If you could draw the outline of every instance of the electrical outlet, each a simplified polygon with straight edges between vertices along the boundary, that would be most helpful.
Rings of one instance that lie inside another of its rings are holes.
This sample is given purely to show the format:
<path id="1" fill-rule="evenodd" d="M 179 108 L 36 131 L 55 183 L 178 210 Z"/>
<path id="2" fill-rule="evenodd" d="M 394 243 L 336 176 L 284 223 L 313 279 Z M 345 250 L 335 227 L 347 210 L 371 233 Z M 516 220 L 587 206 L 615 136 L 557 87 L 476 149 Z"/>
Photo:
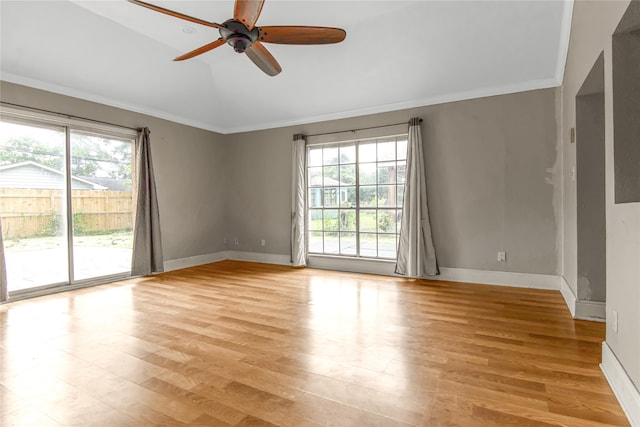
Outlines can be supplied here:
<path id="1" fill-rule="evenodd" d="M 264 247 L 266 246 L 266 242 L 263 238 L 261 241 L 261 246 Z"/>
<path id="2" fill-rule="evenodd" d="M 506 252 L 502 251 L 499 251 L 498 254 L 497 258 L 498 262 L 506 262 Z"/>
<path id="3" fill-rule="evenodd" d="M 618 313 L 616 310 L 612 310 L 612 328 L 615 333 L 618 333 Z"/>
<path id="4" fill-rule="evenodd" d="M 234 240 L 234 244 L 237 245 L 239 245 L 239 239 L 237 236 Z"/>

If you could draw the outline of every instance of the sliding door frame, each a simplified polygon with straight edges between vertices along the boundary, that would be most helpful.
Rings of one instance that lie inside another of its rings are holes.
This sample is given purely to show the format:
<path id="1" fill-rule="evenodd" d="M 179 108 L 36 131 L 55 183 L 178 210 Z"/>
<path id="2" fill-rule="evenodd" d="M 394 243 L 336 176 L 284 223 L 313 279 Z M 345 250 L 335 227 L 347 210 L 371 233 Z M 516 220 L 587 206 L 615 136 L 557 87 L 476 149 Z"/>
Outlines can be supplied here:
<path id="1" fill-rule="evenodd" d="M 0 103 L 0 120 L 30 126 L 42 126 L 53 125 L 64 129 L 65 135 L 65 151 L 64 155 L 65 171 L 64 200 L 66 225 L 68 281 L 49 284 L 21 290 L 9 291 L 8 302 L 98 285 L 124 279 L 131 277 L 131 271 L 95 277 L 75 281 L 74 261 L 73 204 L 72 190 L 71 149 L 71 137 L 72 131 L 84 131 L 124 140 L 131 140 L 133 145 L 132 152 L 132 197 L 135 197 L 136 179 L 135 173 L 136 169 L 135 146 L 138 134 L 137 129 L 130 128 L 92 120 L 79 118 L 57 113 L 8 104 Z"/>

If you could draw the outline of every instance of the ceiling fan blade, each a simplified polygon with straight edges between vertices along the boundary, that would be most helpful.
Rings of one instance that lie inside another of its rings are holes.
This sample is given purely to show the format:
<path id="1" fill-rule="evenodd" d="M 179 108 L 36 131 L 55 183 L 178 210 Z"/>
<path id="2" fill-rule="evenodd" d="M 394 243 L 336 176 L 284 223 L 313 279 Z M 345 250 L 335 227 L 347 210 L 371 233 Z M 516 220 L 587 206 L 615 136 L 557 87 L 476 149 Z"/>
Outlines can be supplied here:
<path id="1" fill-rule="evenodd" d="M 258 28 L 260 31 L 259 40 L 263 42 L 282 44 L 326 44 L 339 43 L 345 39 L 346 33 L 343 29 L 326 27 L 296 26 L 267 26 Z"/>
<path id="2" fill-rule="evenodd" d="M 215 28 L 222 28 L 223 26 L 217 23 L 209 22 L 177 12 L 158 6 L 143 1 L 137 0 L 127 0 L 132 3 L 152 10 L 158 12 L 171 16 L 186 20 L 195 23 Z"/>
<path id="3" fill-rule="evenodd" d="M 245 52 L 250 59 L 263 71 L 270 76 L 274 76 L 280 73 L 282 70 L 280 66 L 276 60 L 262 44 L 258 41 L 256 41 L 248 48 L 247 48 Z"/>
<path id="4" fill-rule="evenodd" d="M 253 29 L 258 18 L 261 12 L 265 0 L 236 0 L 234 10 L 234 19 L 239 21 L 243 23 L 249 30 Z"/>
<path id="5" fill-rule="evenodd" d="M 221 38 L 213 42 L 205 45 L 192 51 L 180 56 L 175 58 L 174 61 L 180 61 L 192 58 L 196 56 L 214 49 L 226 43 L 222 38 Z"/>

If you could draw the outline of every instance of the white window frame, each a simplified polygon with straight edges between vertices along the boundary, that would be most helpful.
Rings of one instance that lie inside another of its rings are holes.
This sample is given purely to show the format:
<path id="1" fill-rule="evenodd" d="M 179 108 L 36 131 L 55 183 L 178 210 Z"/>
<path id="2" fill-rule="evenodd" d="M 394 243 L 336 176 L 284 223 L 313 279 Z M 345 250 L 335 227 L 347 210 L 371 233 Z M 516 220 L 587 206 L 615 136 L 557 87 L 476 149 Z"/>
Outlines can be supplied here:
<path id="1" fill-rule="evenodd" d="M 386 207 L 360 207 L 359 187 L 359 172 L 360 162 L 358 150 L 359 143 L 369 143 L 373 141 L 394 138 L 408 138 L 407 124 L 371 128 L 362 130 L 309 136 L 307 140 L 307 150 L 306 155 L 308 159 L 310 149 L 322 146 L 335 146 L 355 144 L 356 150 L 356 160 L 355 164 L 356 172 L 356 206 L 349 209 L 354 209 L 356 213 L 356 228 L 354 232 L 356 236 L 356 255 L 320 253 L 308 251 L 309 267 L 330 268 L 348 271 L 370 272 L 385 274 L 392 274 L 397 257 L 389 258 L 366 256 L 360 255 L 360 246 L 359 215 L 360 209 L 368 210 L 385 211 Z M 310 204 L 308 199 L 309 195 L 310 183 L 307 182 L 305 190 L 306 203 L 305 216 L 305 237 L 309 245 L 310 230 L 309 217 Z M 402 209 L 402 206 L 388 208 L 397 211 Z M 308 161 L 304 172 L 308 175 L 309 167 Z M 320 209 L 340 209 L 339 207 L 333 208 L 324 206 Z M 376 158 L 375 164 L 384 163 Z M 376 230 L 375 235 L 384 234 Z M 399 230 L 392 234 L 398 235 Z"/>
<path id="2" fill-rule="evenodd" d="M 132 191 L 135 202 L 136 180 L 136 161 L 135 156 L 138 133 L 136 129 L 111 124 L 57 113 L 8 104 L 0 103 L 0 120 L 24 125 L 42 127 L 50 126 L 63 129 L 65 134 L 65 160 L 66 188 L 71 188 L 71 166 L 70 162 L 71 148 L 71 133 L 75 131 L 103 136 L 116 139 L 130 140 L 133 145 L 134 153 L 132 160 Z M 67 231 L 67 249 L 69 253 L 69 283 L 54 283 L 43 286 L 9 292 L 8 302 L 81 288 L 107 283 L 132 277 L 130 272 L 119 273 L 87 279 L 75 280 L 73 276 L 73 234 Z M 65 195 L 66 202 L 65 211 L 67 224 L 73 224 L 72 198 Z"/>

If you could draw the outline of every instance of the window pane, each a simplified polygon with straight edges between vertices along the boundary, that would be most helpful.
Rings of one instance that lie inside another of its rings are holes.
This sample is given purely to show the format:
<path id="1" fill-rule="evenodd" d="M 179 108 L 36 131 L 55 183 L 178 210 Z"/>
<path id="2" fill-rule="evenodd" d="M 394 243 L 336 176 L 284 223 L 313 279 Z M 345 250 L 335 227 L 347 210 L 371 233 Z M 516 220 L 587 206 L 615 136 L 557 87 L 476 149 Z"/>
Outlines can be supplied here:
<path id="1" fill-rule="evenodd" d="M 404 186 L 402 185 L 398 185 L 397 188 L 397 205 L 398 207 L 402 207 L 403 206 L 404 190 Z"/>
<path id="2" fill-rule="evenodd" d="M 72 182 L 72 205 L 74 261 L 74 279 L 80 280 L 120 273 L 130 272 L 133 242 L 133 225 L 132 162 L 134 145 L 132 140 L 125 141 L 101 135 L 72 131 L 70 136 L 71 140 L 71 154 Z"/>
<path id="3" fill-rule="evenodd" d="M 406 172 L 406 163 L 407 162 L 403 161 L 397 163 L 397 183 L 401 184 L 405 184 Z"/>
<path id="4" fill-rule="evenodd" d="M 377 257 L 377 235 L 369 233 L 360 233 L 360 256 L 371 257 Z"/>
<path id="5" fill-rule="evenodd" d="M 2 122 L 0 128 L 0 206 L 2 221 L 8 291 L 14 291 L 58 283 L 67 283 L 69 279 L 68 270 L 67 228 L 66 213 L 65 133 L 63 128 L 47 128 Z"/>
<path id="6" fill-rule="evenodd" d="M 404 138 L 402 139 L 398 139 L 397 142 L 397 158 L 398 160 L 402 160 L 406 159 L 407 151 L 407 140 L 408 139 Z"/>
<path id="7" fill-rule="evenodd" d="M 384 186 L 379 186 L 377 196 L 378 207 L 396 207 L 396 186 L 390 185 L 386 185 Z"/>
<path id="8" fill-rule="evenodd" d="M 382 141 L 378 142 L 377 146 L 378 152 L 377 160 L 380 161 L 395 160 L 396 156 L 395 149 L 395 139 L 390 141 Z"/>
<path id="9" fill-rule="evenodd" d="M 323 232 L 309 232 L 309 252 L 314 253 L 323 253 Z"/>
<path id="10" fill-rule="evenodd" d="M 327 207 L 337 207 L 338 205 L 338 187 L 324 187 L 323 191 L 324 197 L 324 206 Z"/>
<path id="11" fill-rule="evenodd" d="M 374 184 L 376 183 L 376 163 L 368 163 L 366 164 L 359 164 L 359 185 L 363 185 Z"/>
<path id="12" fill-rule="evenodd" d="M 379 210 L 378 213 L 377 224 L 378 222 L 378 232 L 383 233 L 396 233 L 396 210 Z"/>
<path id="13" fill-rule="evenodd" d="M 357 255 L 356 246 L 356 233 L 340 233 L 340 253 L 346 255 Z"/>
<path id="14" fill-rule="evenodd" d="M 376 207 L 376 186 L 362 186 L 359 188 L 360 198 L 360 206 L 367 207 Z"/>
<path id="15" fill-rule="evenodd" d="M 338 214 L 338 210 L 333 209 L 331 210 L 324 210 L 324 220 L 323 225 L 325 231 L 339 231 Z"/>
<path id="16" fill-rule="evenodd" d="M 333 165 L 338 164 L 338 148 L 337 146 L 334 146 L 330 147 L 325 147 L 323 150 L 323 165 Z"/>
<path id="17" fill-rule="evenodd" d="M 345 207 L 356 207 L 356 186 L 351 187 L 340 187 L 340 206 Z"/>
<path id="18" fill-rule="evenodd" d="M 376 162 L 376 143 L 374 142 L 372 143 L 363 143 L 359 144 L 358 148 L 359 160 L 358 158 L 359 163 L 370 162 Z"/>
<path id="19" fill-rule="evenodd" d="M 322 164 L 322 148 L 309 148 L 308 162 L 308 166 L 321 166 Z"/>
<path id="20" fill-rule="evenodd" d="M 340 250 L 339 249 L 339 233 L 335 232 L 324 232 L 324 253 L 331 254 L 339 254 Z"/>
<path id="21" fill-rule="evenodd" d="M 323 184 L 325 186 L 339 186 L 338 175 L 338 166 L 324 166 L 323 169 L 323 175 L 324 179 Z"/>
<path id="22" fill-rule="evenodd" d="M 322 192 L 322 188 L 309 188 L 308 191 L 308 203 L 310 208 L 313 208 L 322 207 L 322 199 L 323 201 Z"/>
<path id="23" fill-rule="evenodd" d="M 340 210 L 340 231 L 356 231 L 356 211 L 352 209 L 350 210 Z"/>
<path id="24" fill-rule="evenodd" d="M 401 227 L 402 215 L 402 211 L 400 208 L 398 211 L 397 209 L 396 220 L 396 224 L 397 222 L 396 228 L 398 233 L 400 233 Z"/>
<path id="25" fill-rule="evenodd" d="M 339 178 L 341 186 L 348 185 L 356 185 L 355 174 L 355 165 L 347 165 L 345 166 L 340 166 L 340 178 Z"/>
<path id="26" fill-rule="evenodd" d="M 310 167 L 312 168 L 308 168 L 308 183 L 307 185 L 311 187 L 316 187 L 321 186 L 323 185 L 322 180 L 322 167 Z"/>
<path id="27" fill-rule="evenodd" d="M 355 147 L 356 146 L 352 144 L 352 145 L 341 146 L 340 149 L 340 164 L 354 163 L 356 162 Z"/>
<path id="28" fill-rule="evenodd" d="M 316 209 L 309 209 L 309 217 L 308 224 L 309 230 L 323 230 L 323 211 Z"/>
<path id="29" fill-rule="evenodd" d="M 396 258 L 397 251 L 396 248 L 396 234 L 378 234 L 378 256 L 384 258 Z"/>
<path id="30" fill-rule="evenodd" d="M 380 184 L 392 184 L 396 182 L 396 162 L 386 162 L 384 163 L 378 163 L 377 169 L 378 173 L 377 182 Z"/>
<path id="31" fill-rule="evenodd" d="M 377 230 L 376 210 L 361 210 L 359 217 L 359 231 L 364 232 L 376 232 Z"/>

